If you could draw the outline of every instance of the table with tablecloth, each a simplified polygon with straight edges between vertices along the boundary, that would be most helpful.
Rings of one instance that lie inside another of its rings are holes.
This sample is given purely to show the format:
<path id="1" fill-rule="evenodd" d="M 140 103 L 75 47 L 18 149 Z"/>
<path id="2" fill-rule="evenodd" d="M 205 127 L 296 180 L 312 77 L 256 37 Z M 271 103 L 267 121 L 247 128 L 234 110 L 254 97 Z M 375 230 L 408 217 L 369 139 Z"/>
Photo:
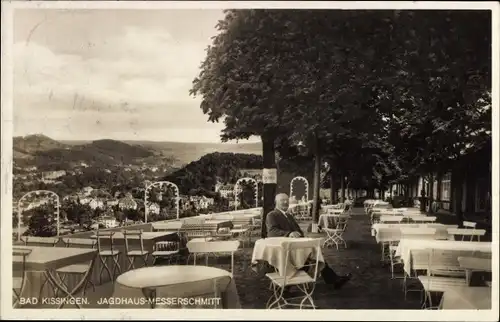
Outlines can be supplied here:
<path id="1" fill-rule="evenodd" d="M 326 227 L 331 228 L 335 228 L 336 226 L 337 220 L 341 218 L 344 219 L 349 219 L 351 216 L 347 214 L 342 213 L 342 211 L 339 211 L 341 212 L 333 213 L 321 214 L 318 221 L 318 226 L 323 228 Z"/>
<path id="2" fill-rule="evenodd" d="M 459 225 L 448 225 L 431 223 L 427 224 L 404 223 L 392 224 L 377 223 L 372 225 L 372 234 L 376 239 L 377 243 L 386 242 L 395 242 L 406 237 L 401 233 L 402 228 L 432 228 L 436 229 L 436 234 L 433 236 L 429 236 L 429 238 L 439 240 L 453 240 L 454 236 L 448 234 L 447 229 L 450 228 L 455 228 Z"/>
<path id="3" fill-rule="evenodd" d="M 305 265 L 308 259 L 315 259 L 317 254 L 319 260 L 318 271 L 321 271 L 325 265 L 325 261 L 322 253 L 316 254 L 314 248 L 306 249 L 297 249 L 292 251 L 289 261 L 285 264 L 286 253 L 285 255 L 284 248 L 286 243 L 295 240 L 311 240 L 314 238 L 301 238 L 299 239 L 287 237 L 274 237 L 256 240 L 254 247 L 251 262 L 255 269 L 260 270 L 259 263 L 264 262 L 277 269 L 281 276 L 285 274 L 289 277 L 294 276 L 297 271 Z"/>
<path id="4" fill-rule="evenodd" d="M 119 276 L 115 283 L 112 297 L 105 304 L 112 308 L 165 308 L 169 309 L 176 308 L 213 308 L 240 309 L 241 305 L 234 280 L 229 272 L 218 268 L 203 266 L 168 265 L 164 266 L 147 267 L 133 270 Z M 154 307 L 151 302 L 146 299 L 157 299 Z"/>
<path id="5" fill-rule="evenodd" d="M 492 288 L 488 287 L 483 287 L 458 286 L 447 288 L 443 295 L 442 304 L 441 308 L 444 310 L 490 310 L 492 307 Z"/>
<path id="6" fill-rule="evenodd" d="M 400 240 L 394 256 L 401 258 L 404 264 L 404 268 L 405 272 L 410 273 L 411 269 L 411 251 L 416 250 L 433 249 L 454 251 L 460 253 L 460 256 L 466 256 L 475 252 L 491 253 L 492 249 L 491 242 L 468 242 L 449 240 L 437 240 L 415 239 L 405 239 Z"/>
<path id="7" fill-rule="evenodd" d="M 25 266 L 27 283 L 20 297 L 27 298 L 44 298 L 53 297 L 51 289 L 55 288 L 59 290 L 59 294 L 66 296 L 67 295 L 71 298 L 85 287 L 87 278 L 91 278 L 92 266 L 94 265 L 97 253 L 97 249 L 57 247 L 21 246 L 14 246 L 15 249 L 23 249 L 31 251 L 26 257 Z M 87 273 L 82 276 L 74 283 L 61 284 L 60 280 L 56 275 L 56 270 L 70 265 L 88 263 L 89 269 Z M 13 256 L 13 272 L 18 274 L 22 269 L 22 256 Z M 48 282 L 40 294 L 40 289 L 45 280 Z M 41 301 L 37 304 L 43 304 Z M 50 283 L 53 287 L 49 287 Z"/>

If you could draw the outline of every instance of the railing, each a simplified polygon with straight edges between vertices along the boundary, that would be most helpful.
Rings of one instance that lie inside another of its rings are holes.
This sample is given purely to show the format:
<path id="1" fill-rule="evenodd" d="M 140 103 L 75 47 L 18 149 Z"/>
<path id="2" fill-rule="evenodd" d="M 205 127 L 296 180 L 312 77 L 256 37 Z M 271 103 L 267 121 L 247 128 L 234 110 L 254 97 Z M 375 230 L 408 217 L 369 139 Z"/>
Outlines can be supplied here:
<path id="1" fill-rule="evenodd" d="M 102 283 L 99 276 L 102 266 L 100 259 L 96 257 L 90 278 L 95 287 L 111 281 L 106 271 L 103 272 L 102 277 Z M 41 272 L 30 272 L 29 277 L 31 285 L 28 294 L 38 296 L 40 287 L 45 279 Z M 128 230 L 141 230 L 144 232 L 152 232 L 152 223 L 141 223 L 132 225 L 110 228 L 104 228 L 99 231 L 112 231 L 119 232 L 125 229 Z M 66 247 L 62 240 L 66 238 L 79 239 L 90 239 L 92 235 L 95 235 L 95 230 L 80 232 L 60 236 L 60 240 L 56 247 Z M 119 263 L 123 273 L 128 267 L 128 261 L 123 243 L 116 242 L 113 248 L 120 251 Z M 80 276 L 67 276 L 65 281 L 69 289 L 71 289 L 79 283 Z M 217 213 L 218 214 L 229 214 L 234 215 L 255 212 L 262 208 L 251 208 L 242 210 Z M 47 284 L 41 293 L 41 297 L 52 297 L 53 295 L 50 288 Z M 138 259 L 136 262 L 135 268 L 139 268 L 145 265 Z M 162 220 L 161 222 L 166 222 L 177 221 L 177 219 Z M 92 288 L 89 284 L 87 287 L 87 292 L 92 292 Z M 112 271 L 111 262 L 111 258 L 108 262 L 108 266 Z M 83 246 L 70 246 L 71 247 L 77 248 Z M 14 245 L 20 244 L 19 242 L 15 241 Z M 151 248 L 152 244 L 146 247 Z"/>

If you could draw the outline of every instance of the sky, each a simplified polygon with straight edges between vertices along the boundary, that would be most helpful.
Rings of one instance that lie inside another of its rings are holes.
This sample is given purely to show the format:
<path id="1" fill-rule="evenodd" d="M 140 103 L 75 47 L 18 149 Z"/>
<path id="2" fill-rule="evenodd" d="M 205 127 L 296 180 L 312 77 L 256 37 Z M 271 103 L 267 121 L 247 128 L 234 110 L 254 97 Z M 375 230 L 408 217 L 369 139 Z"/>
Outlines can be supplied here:
<path id="1" fill-rule="evenodd" d="M 54 139 L 67 140 L 91 140 L 107 138 L 112 139 L 193 142 L 220 142 L 220 133 L 224 123 L 209 123 L 200 108 L 200 98 L 194 98 L 188 94 L 193 80 L 199 73 L 199 67 L 205 56 L 205 50 L 217 32 L 215 28 L 218 21 L 224 17 L 222 10 L 205 9 L 151 10 L 123 9 L 78 9 L 68 10 L 46 9 L 16 9 L 14 16 L 14 135 L 44 134 Z"/>

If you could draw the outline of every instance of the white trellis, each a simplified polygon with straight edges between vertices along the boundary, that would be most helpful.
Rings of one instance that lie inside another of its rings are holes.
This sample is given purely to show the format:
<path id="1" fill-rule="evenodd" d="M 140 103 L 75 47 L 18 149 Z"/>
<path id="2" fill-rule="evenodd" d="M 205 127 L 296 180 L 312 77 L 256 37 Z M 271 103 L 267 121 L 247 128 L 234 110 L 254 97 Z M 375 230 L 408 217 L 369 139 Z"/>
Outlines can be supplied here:
<path id="1" fill-rule="evenodd" d="M 258 183 L 255 179 L 247 177 L 243 178 L 241 178 L 236 181 L 234 188 L 235 208 L 235 210 L 237 210 L 238 204 L 238 194 L 243 191 L 240 187 L 240 183 L 249 181 L 253 183 L 255 186 L 255 192 L 254 194 L 256 206 L 254 207 L 258 208 L 258 201 L 259 203 L 258 194 Z"/>
<path id="2" fill-rule="evenodd" d="M 294 196 L 293 195 L 294 186 L 293 185 L 295 181 L 303 181 L 305 186 L 305 192 L 306 202 L 309 198 L 309 184 L 308 180 L 304 177 L 300 176 L 297 176 L 292 179 L 290 183 L 290 197 Z"/>
<path id="3" fill-rule="evenodd" d="M 55 203 L 56 210 L 54 214 L 56 215 L 56 226 L 57 236 L 59 236 L 60 228 L 60 198 L 55 192 L 47 190 L 34 190 L 36 191 L 31 191 L 25 194 L 19 199 L 18 204 L 18 234 L 17 238 L 20 242 L 21 235 L 21 231 L 22 211 L 23 211 L 22 207 L 24 199 L 30 196 L 34 195 L 38 197 L 47 198 L 50 200 L 53 199 Z"/>
<path id="4" fill-rule="evenodd" d="M 148 191 L 153 187 L 160 187 L 160 189 L 164 187 L 172 187 L 174 190 L 176 202 L 176 216 L 178 220 L 179 218 L 179 209 L 180 195 L 178 186 L 176 184 L 169 181 L 158 181 L 147 185 L 145 191 L 144 201 L 145 223 L 147 223 L 148 213 Z"/>

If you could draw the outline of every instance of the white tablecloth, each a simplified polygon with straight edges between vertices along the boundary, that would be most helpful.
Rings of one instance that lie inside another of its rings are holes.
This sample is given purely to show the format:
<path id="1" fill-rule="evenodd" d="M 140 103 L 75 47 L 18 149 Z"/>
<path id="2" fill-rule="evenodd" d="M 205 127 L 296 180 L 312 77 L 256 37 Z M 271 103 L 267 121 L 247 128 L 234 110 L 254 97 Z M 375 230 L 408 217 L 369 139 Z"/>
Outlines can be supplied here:
<path id="1" fill-rule="evenodd" d="M 430 224 L 413 224 L 409 223 L 393 224 L 389 224 L 377 223 L 372 225 L 372 234 L 376 239 L 377 243 L 384 242 L 391 242 L 398 241 L 407 237 L 401 234 L 401 228 L 435 228 L 437 233 L 433 236 L 429 237 L 429 239 L 444 240 L 453 240 L 454 236 L 447 233 L 447 228 L 455 228 L 458 226 L 456 225 Z"/>
<path id="2" fill-rule="evenodd" d="M 480 252 L 491 253 L 492 250 L 490 242 L 469 242 L 446 240 L 434 240 L 412 239 L 401 239 L 394 256 L 400 256 L 404 263 L 404 268 L 407 273 L 410 273 L 411 269 L 410 255 L 412 250 L 417 249 L 421 250 L 426 249 L 433 249 L 448 250 L 460 252 Z"/>
<path id="3" fill-rule="evenodd" d="M 292 240 L 296 240 L 297 239 L 286 237 L 274 237 L 257 240 L 254 246 L 252 258 L 252 264 L 256 264 L 260 261 L 265 261 L 278 270 L 278 271 L 282 277 L 285 273 L 289 277 L 293 276 L 306 262 L 308 258 L 316 259 L 315 251 L 313 248 L 309 249 L 297 249 L 292 252 L 288 263 L 285 263 L 286 254 L 283 250 L 284 244 Z M 318 272 L 324 267 L 324 262 L 323 253 L 318 254 L 319 262 Z M 306 238 L 301 238 L 302 240 Z"/>
<path id="4" fill-rule="evenodd" d="M 338 212 L 336 213 L 329 212 L 328 214 L 324 214 L 320 215 L 318 222 L 318 224 L 322 227 L 335 228 L 335 226 L 329 225 L 329 218 L 333 219 L 330 219 L 330 223 L 336 222 L 339 218 L 350 218 L 350 216 L 346 214 L 342 214 L 343 210 L 338 210 Z"/>
<path id="5" fill-rule="evenodd" d="M 491 295 L 492 289 L 489 287 L 455 287 L 451 289 L 446 291 L 443 296 L 442 309 L 445 310 L 490 310 L 492 306 L 492 300 Z"/>
<path id="6" fill-rule="evenodd" d="M 235 284 L 229 272 L 218 268 L 203 266 L 170 265 L 162 266 L 146 267 L 130 271 L 119 276 L 116 281 L 113 296 L 115 303 L 110 303 L 109 308 L 150 308 L 150 303 L 145 300 L 147 293 L 142 289 L 152 289 L 156 291 L 157 304 L 155 308 L 178 308 L 182 307 L 191 308 L 213 308 L 217 301 L 215 295 L 215 287 L 219 288 L 221 298 L 218 307 L 236 309 L 241 308 Z"/>

